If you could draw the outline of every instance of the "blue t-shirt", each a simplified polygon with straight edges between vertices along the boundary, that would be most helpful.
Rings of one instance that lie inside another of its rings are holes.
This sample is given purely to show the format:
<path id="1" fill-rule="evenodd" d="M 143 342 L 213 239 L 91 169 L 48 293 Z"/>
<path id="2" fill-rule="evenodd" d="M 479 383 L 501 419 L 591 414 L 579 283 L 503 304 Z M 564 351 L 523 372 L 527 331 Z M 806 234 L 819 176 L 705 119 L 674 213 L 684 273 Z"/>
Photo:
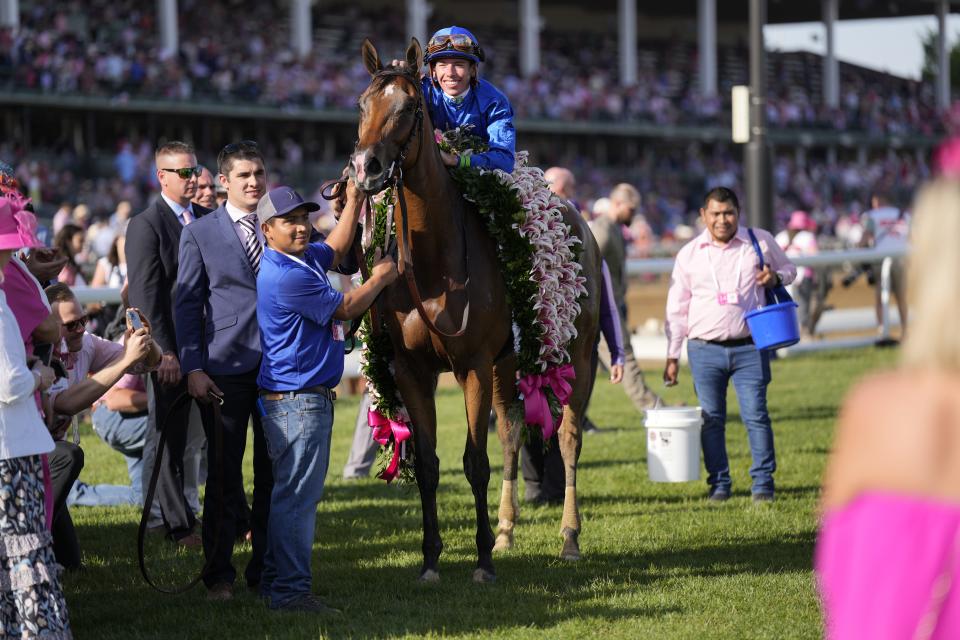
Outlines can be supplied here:
<path id="1" fill-rule="evenodd" d="M 333 288 L 325 273 L 336 255 L 330 246 L 321 242 L 309 244 L 301 263 L 287 255 L 265 246 L 257 281 L 257 312 L 263 356 L 258 379 L 260 388 L 272 391 L 292 391 L 318 385 L 332 388 L 339 383 L 344 367 L 343 326 L 332 316 L 343 300 L 343 294 Z"/>
<path id="2" fill-rule="evenodd" d="M 428 76 L 422 79 L 422 87 L 430 117 L 435 128 L 445 131 L 467 124 L 473 125 L 472 134 L 480 137 L 490 145 L 488 151 L 470 156 L 470 166 L 489 170 L 500 169 L 508 173 L 513 173 L 515 158 L 516 134 L 513 121 L 513 110 L 506 96 L 483 78 L 460 99 L 451 98 L 435 85 Z"/>

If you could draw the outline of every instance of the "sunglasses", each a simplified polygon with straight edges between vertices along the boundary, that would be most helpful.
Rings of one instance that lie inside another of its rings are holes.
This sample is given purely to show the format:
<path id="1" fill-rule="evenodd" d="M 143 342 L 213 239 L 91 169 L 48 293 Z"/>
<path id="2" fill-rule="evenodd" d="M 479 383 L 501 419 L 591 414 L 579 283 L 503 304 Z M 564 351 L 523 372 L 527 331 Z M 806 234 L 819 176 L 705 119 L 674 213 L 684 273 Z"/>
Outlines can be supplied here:
<path id="1" fill-rule="evenodd" d="M 218 155 L 218 166 L 226 157 L 237 153 L 253 151 L 259 152 L 258 144 L 252 140 L 243 140 L 236 143 L 231 143 L 224 146 Z"/>
<path id="2" fill-rule="evenodd" d="M 177 169 L 163 168 L 161 170 L 165 172 L 175 173 L 183 180 L 188 180 L 193 176 L 199 177 L 203 171 L 203 167 L 199 166 L 192 167 L 181 168 Z"/>
<path id="3" fill-rule="evenodd" d="M 427 53 L 430 55 L 446 50 L 453 50 L 464 53 L 473 54 L 477 54 L 478 45 L 468 36 L 464 34 L 453 34 L 449 35 L 439 36 L 434 37 L 428 42 Z"/>
<path id="4" fill-rule="evenodd" d="M 89 315 L 85 315 L 75 320 L 63 324 L 67 331 L 73 333 L 84 329 L 89 321 Z"/>

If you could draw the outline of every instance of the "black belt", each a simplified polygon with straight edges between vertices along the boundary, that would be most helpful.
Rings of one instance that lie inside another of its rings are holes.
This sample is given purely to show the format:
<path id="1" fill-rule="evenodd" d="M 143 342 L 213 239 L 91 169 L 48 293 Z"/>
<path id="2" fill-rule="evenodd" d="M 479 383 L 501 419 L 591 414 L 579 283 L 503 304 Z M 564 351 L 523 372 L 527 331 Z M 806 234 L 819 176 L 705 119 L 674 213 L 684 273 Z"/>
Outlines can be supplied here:
<path id="1" fill-rule="evenodd" d="M 729 348 L 739 347 L 749 345 L 753 345 L 754 343 L 752 336 L 746 336 L 748 337 L 726 340 L 704 340 L 696 339 L 701 342 Z"/>
<path id="2" fill-rule="evenodd" d="M 336 393 L 327 387 L 319 385 L 309 387 L 298 390 L 282 392 L 274 392 L 267 390 L 260 390 L 260 397 L 266 400 L 275 401 L 285 399 L 290 399 L 299 395 L 308 394 L 318 394 L 324 396 L 332 402 L 336 400 Z"/>

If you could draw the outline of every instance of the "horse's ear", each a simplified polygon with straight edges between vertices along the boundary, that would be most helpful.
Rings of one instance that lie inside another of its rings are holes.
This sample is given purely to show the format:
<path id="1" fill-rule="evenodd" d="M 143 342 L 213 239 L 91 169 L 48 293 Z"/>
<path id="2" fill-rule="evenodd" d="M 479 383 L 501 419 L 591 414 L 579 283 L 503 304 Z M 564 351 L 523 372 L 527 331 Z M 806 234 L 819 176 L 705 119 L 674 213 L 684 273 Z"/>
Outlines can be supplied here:
<path id="1" fill-rule="evenodd" d="M 414 72 L 418 72 L 423 66 L 423 55 L 421 45 L 415 37 L 411 38 L 411 42 L 406 52 L 406 61 L 408 65 Z"/>
<path id="2" fill-rule="evenodd" d="M 361 49 L 363 62 L 365 67 L 370 74 L 374 75 L 383 69 L 377 50 L 368 38 L 364 38 Z"/>

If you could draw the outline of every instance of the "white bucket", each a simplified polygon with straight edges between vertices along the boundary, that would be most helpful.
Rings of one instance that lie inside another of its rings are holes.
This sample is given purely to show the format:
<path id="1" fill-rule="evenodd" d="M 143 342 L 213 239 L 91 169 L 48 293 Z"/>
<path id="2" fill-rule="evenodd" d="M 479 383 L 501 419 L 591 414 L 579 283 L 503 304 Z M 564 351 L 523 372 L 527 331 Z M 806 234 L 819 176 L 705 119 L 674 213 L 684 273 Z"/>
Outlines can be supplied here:
<path id="1" fill-rule="evenodd" d="M 647 437 L 647 458 L 649 480 L 656 482 L 684 482 L 700 480 L 700 430 L 702 422 L 700 407 L 666 407 L 645 410 L 645 425 Z"/>

